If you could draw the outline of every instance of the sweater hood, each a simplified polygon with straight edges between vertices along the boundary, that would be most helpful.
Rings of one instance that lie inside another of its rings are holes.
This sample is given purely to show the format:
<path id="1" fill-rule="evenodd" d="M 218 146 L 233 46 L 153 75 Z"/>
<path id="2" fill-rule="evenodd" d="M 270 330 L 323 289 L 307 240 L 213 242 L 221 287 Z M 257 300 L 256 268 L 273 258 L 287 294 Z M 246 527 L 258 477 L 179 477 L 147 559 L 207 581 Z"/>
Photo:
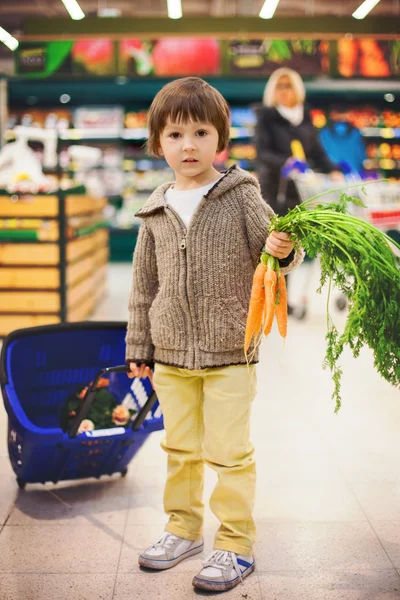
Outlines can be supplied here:
<path id="1" fill-rule="evenodd" d="M 258 182 L 253 175 L 234 165 L 222 174 L 223 175 L 207 193 L 204 198 L 217 199 L 234 189 L 242 185 L 254 185 L 255 189 L 260 193 L 260 187 Z M 141 209 L 135 213 L 135 216 L 142 217 L 147 217 L 159 210 L 164 209 L 166 204 L 164 196 L 167 189 L 173 185 L 173 182 L 169 182 L 160 186 L 154 191 Z"/>

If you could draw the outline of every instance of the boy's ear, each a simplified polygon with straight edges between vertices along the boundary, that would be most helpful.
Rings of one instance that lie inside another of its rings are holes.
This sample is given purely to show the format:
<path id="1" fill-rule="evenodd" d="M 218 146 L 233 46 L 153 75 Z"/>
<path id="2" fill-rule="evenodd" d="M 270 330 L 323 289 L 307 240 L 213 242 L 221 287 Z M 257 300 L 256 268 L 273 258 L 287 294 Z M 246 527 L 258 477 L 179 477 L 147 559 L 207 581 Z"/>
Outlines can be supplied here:
<path id="1" fill-rule="evenodd" d="M 158 154 L 159 156 L 163 156 L 164 155 L 162 150 L 161 145 L 158 149 Z"/>

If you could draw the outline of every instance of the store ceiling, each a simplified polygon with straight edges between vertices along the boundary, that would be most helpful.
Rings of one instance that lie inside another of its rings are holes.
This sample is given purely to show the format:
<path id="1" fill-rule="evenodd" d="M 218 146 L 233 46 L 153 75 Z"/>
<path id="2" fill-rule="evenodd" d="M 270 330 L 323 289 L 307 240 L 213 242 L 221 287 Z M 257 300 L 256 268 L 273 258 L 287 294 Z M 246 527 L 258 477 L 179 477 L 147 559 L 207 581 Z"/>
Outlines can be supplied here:
<path id="1" fill-rule="evenodd" d="M 23 23 L 25 19 L 42 18 L 69 18 L 61 0 L 22 0 L 8 1 L 0 1 L 0 24 L 12 33 L 23 32 Z M 277 17 L 300 16 L 350 16 L 362 1 L 359 0 L 281 0 L 275 13 Z M 257 16 L 264 0 L 182 0 L 183 14 L 188 17 L 205 16 L 223 17 L 228 16 Z M 121 10 L 121 17 L 167 17 L 167 0 L 79 0 L 80 5 L 87 16 L 97 16 L 99 10 L 115 8 Z M 400 0 L 382 0 L 370 14 L 374 16 L 400 16 Z"/>

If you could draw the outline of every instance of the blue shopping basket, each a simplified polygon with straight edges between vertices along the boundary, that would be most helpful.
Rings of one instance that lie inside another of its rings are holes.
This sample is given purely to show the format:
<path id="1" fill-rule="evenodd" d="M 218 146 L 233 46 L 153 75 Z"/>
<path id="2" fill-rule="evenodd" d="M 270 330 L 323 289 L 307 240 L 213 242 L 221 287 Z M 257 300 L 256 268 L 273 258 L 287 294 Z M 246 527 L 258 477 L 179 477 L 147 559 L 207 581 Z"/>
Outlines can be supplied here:
<path id="1" fill-rule="evenodd" d="M 130 461 L 143 444 L 150 433 L 163 428 L 163 420 L 156 395 L 149 380 L 129 379 L 126 375 L 128 368 L 124 365 L 126 322 L 84 322 L 80 323 L 52 325 L 18 330 L 5 337 L 0 360 L 0 379 L 4 402 L 8 417 L 8 448 L 11 464 L 21 488 L 27 483 L 41 483 L 109 475 L 118 472 L 125 475 Z M 77 433 L 80 423 L 85 417 L 93 400 L 97 382 L 102 377 L 109 377 L 109 389 L 118 401 L 137 411 L 133 420 L 127 426 Z M 75 420 L 67 432 L 60 428 L 60 412 L 70 394 L 76 391 L 78 385 L 86 386 L 91 383 Z"/>

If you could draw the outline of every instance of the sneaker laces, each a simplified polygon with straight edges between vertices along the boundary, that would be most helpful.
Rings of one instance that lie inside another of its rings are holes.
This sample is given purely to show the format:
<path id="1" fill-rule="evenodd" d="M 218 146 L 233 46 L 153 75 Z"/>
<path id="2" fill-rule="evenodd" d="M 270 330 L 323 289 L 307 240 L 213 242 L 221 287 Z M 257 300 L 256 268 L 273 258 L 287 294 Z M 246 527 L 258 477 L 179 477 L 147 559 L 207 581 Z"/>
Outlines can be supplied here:
<path id="1" fill-rule="evenodd" d="M 172 547 L 176 540 L 178 540 L 178 537 L 168 532 L 166 532 L 149 548 L 153 549 L 160 550 L 158 549 L 171 548 Z"/>
<path id="2" fill-rule="evenodd" d="M 203 563 L 204 568 L 211 567 L 219 569 L 226 571 L 229 567 L 232 568 L 232 565 L 241 582 L 244 586 L 241 570 L 237 562 L 236 554 L 232 552 L 220 550 L 214 550 Z"/>

